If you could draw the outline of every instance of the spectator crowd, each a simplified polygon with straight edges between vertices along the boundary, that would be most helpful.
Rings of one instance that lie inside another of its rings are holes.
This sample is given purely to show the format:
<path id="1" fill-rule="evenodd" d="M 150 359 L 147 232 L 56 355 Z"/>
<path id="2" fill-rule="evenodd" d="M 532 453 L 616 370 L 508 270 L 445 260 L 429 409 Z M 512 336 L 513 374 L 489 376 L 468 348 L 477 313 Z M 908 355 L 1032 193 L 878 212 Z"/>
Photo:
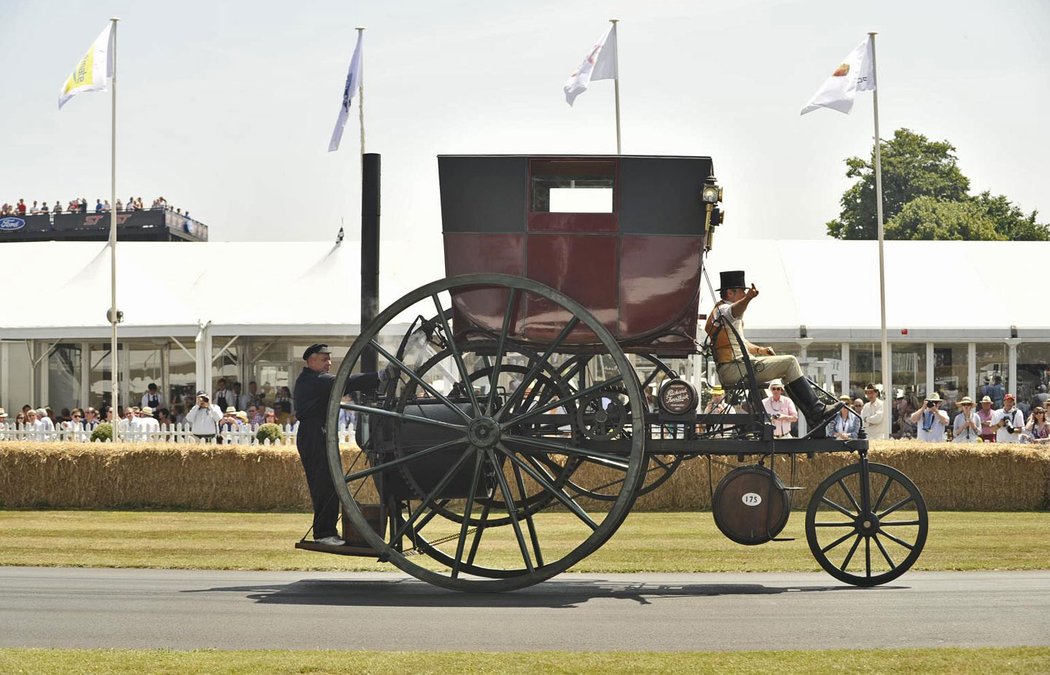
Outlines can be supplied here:
<path id="1" fill-rule="evenodd" d="M 116 412 L 109 406 L 53 409 L 50 405 L 34 408 L 27 403 L 12 416 L 0 407 L 0 430 L 24 433 L 24 437 L 42 439 L 56 439 L 61 436 L 87 440 L 100 423 L 107 422 L 116 425 L 118 436 L 128 440 L 147 440 L 153 434 L 181 427 L 199 438 L 220 440 L 228 432 L 253 432 L 264 423 L 276 424 L 294 434 L 298 425 L 295 413 L 292 392 L 287 386 L 259 388 L 255 381 L 250 381 L 244 390 L 239 382 L 220 378 L 213 394 L 199 389 L 194 395 L 174 395 L 170 404 L 161 393 L 156 383 L 150 383 L 145 393 L 135 399 L 136 405 L 123 406 Z M 354 413 L 342 410 L 339 422 L 340 431 L 345 432 L 353 428 Z M 57 431 L 69 432 L 64 434 L 51 433 Z"/>
<path id="2" fill-rule="evenodd" d="M 17 216 L 58 214 L 67 213 L 78 213 L 87 214 L 91 209 L 95 213 L 108 213 L 111 209 L 111 205 L 108 199 L 97 199 L 94 206 L 90 207 L 87 199 L 81 197 L 71 199 L 63 205 L 62 200 L 56 200 L 53 205 L 49 207 L 47 200 L 34 201 L 28 205 L 23 197 L 13 204 L 5 202 L 0 207 L 0 216 Z M 146 210 L 141 197 L 129 197 L 126 203 L 117 198 L 116 205 L 116 212 L 129 212 Z M 152 201 L 150 210 L 170 210 L 167 201 L 162 195 Z M 176 208 L 174 212 L 189 217 L 189 212 L 183 214 L 180 208 Z"/>

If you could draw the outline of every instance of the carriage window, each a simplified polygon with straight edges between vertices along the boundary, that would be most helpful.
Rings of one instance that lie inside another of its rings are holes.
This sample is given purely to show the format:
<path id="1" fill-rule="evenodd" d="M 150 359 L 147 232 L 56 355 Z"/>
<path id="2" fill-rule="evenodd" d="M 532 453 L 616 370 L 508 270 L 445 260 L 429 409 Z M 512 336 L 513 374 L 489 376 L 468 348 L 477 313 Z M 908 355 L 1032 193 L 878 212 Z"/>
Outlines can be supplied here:
<path id="1" fill-rule="evenodd" d="M 531 162 L 531 211 L 557 213 L 614 213 L 614 187 L 615 165 L 613 161 L 572 161 L 544 160 Z"/>

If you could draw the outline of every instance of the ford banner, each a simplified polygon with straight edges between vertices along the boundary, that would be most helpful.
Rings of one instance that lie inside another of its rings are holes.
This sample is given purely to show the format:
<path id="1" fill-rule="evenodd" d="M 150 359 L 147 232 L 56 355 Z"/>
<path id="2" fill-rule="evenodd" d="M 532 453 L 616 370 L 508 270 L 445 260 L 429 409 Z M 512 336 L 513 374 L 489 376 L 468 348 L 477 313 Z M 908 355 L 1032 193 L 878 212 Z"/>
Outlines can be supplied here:
<path id="1" fill-rule="evenodd" d="M 26 223 L 24 219 L 17 217 L 5 217 L 0 220 L 0 232 L 16 231 L 24 228 Z"/>

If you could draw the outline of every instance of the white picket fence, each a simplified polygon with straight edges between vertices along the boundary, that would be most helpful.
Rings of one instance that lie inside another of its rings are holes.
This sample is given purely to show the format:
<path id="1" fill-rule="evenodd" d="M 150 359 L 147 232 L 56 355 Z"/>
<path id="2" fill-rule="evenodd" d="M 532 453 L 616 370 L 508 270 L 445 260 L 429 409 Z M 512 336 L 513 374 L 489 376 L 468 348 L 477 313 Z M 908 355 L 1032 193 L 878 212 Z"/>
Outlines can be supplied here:
<path id="1" fill-rule="evenodd" d="M 259 425 L 252 425 L 234 430 L 224 430 L 214 438 L 208 439 L 199 438 L 193 435 L 189 424 L 161 425 L 159 431 L 150 432 L 138 431 L 121 431 L 119 442 L 136 443 L 181 443 L 185 444 L 208 443 L 216 443 L 238 445 L 281 445 L 294 446 L 296 438 L 296 427 L 289 425 L 281 426 L 281 439 L 273 443 L 268 438 L 261 444 L 256 436 Z M 0 441 L 54 441 L 85 442 L 90 441 L 92 432 L 84 429 L 71 429 L 39 430 L 11 423 L 2 423 L 0 427 Z M 340 443 L 351 443 L 354 439 L 354 427 L 347 427 L 339 430 Z"/>

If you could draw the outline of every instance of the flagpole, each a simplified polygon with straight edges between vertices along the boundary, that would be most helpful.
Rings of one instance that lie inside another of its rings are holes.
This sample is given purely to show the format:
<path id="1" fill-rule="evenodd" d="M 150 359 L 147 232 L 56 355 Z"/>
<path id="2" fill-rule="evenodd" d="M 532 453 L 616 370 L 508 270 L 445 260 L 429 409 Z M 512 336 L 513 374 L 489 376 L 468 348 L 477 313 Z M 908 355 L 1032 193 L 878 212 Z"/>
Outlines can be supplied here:
<path id="1" fill-rule="evenodd" d="M 118 440 L 119 400 L 118 316 L 116 294 L 116 247 L 117 239 L 116 190 L 116 100 L 117 78 L 117 26 L 118 18 L 111 18 L 112 28 L 112 61 L 113 67 L 110 85 L 111 89 L 111 187 L 109 244 L 111 256 L 111 305 L 110 309 L 111 337 L 112 408 L 113 412 L 112 431 L 112 438 L 114 442 Z"/>
<path id="2" fill-rule="evenodd" d="M 892 402 L 892 393 L 891 368 L 887 334 L 885 276 L 884 247 L 884 221 L 881 167 L 881 141 L 879 131 L 877 71 L 875 57 L 875 40 L 876 32 L 868 32 L 871 41 L 872 73 L 875 80 L 873 91 L 874 130 L 875 144 L 875 170 L 879 271 L 881 326 L 882 379 L 884 394 L 884 411 Z"/>
<path id="3" fill-rule="evenodd" d="M 622 154 L 621 149 L 621 135 L 620 112 L 619 79 L 618 54 L 619 49 L 618 36 L 617 32 L 615 45 L 616 49 L 615 55 L 616 61 L 614 65 L 616 76 L 614 80 L 615 113 L 616 129 L 616 139 L 617 155 Z M 613 25 L 613 30 L 616 31 L 616 27 L 619 19 L 614 18 L 609 20 Z"/>
<path id="4" fill-rule="evenodd" d="M 361 58 L 359 89 L 359 117 L 360 139 L 360 151 L 362 162 L 364 161 L 365 147 L 364 107 L 363 76 L 363 52 Z M 358 44 L 360 44 L 365 27 L 360 26 L 356 28 L 358 35 Z"/>

